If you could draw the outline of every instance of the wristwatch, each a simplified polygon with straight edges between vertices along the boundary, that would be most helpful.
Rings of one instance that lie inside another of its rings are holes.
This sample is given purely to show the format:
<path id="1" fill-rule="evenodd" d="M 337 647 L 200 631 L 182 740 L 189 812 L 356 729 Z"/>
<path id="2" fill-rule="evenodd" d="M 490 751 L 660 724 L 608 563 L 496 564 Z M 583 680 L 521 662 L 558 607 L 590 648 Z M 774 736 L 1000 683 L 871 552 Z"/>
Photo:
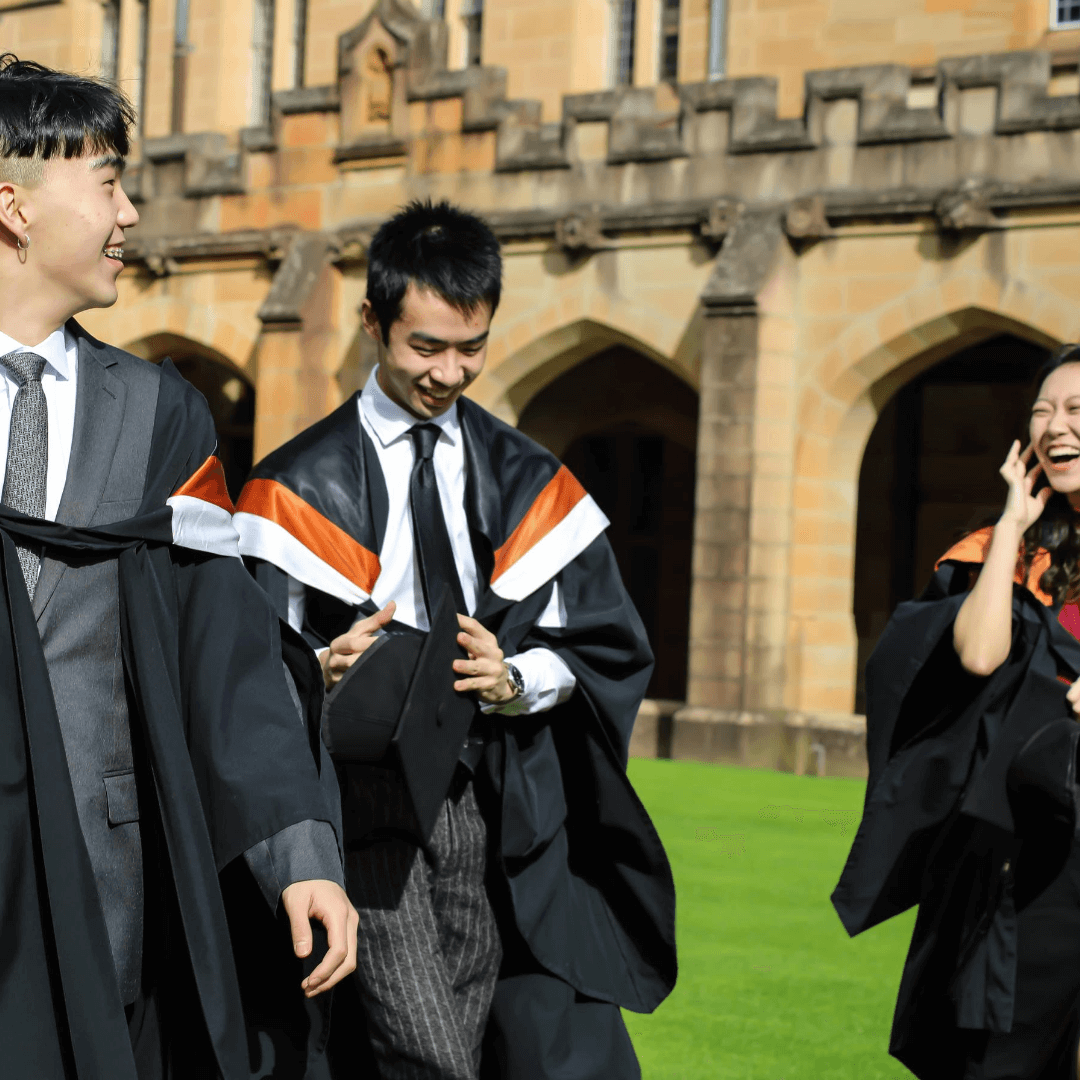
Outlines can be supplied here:
<path id="1" fill-rule="evenodd" d="M 504 666 L 506 667 L 510 685 L 514 692 L 511 701 L 515 700 L 523 694 L 525 689 L 524 681 L 519 669 L 514 664 L 504 661 Z"/>

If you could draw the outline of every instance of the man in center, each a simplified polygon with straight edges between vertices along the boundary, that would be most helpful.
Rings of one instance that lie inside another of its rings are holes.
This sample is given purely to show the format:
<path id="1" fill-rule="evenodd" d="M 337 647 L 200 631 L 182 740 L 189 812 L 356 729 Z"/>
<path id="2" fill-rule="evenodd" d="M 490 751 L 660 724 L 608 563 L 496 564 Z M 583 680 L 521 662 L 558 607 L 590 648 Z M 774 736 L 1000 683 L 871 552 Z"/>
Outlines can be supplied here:
<path id="1" fill-rule="evenodd" d="M 379 345 L 379 363 L 360 393 L 257 465 L 239 500 L 236 521 L 243 551 L 280 610 L 316 649 L 330 690 L 386 627 L 427 631 L 439 596 L 448 585 L 456 604 L 463 658 L 453 661 L 456 691 L 476 697 L 475 718 L 434 831 L 427 843 L 418 842 L 407 789 L 396 767 L 350 764 L 340 769 L 345 823 L 347 889 L 362 918 L 356 980 L 379 1073 L 390 1080 L 559 1077 L 568 1080 L 641 1076 L 618 1006 L 651 1012 L 668 994 L 675 981 L 674 892 L 665 852 L 625 773 L 629 735 L 652 670 L 652 654 L 604 533 L 609 522 L 574 477 L 551 454 L 462 395 L 484 368 L 490 324 L 500 299 L 502 270 L 499 242 L 481 219 L 446 204 L 412 203 L 381 227 L 371 242 L 362 327 Z M 350 1026 L 338 1006 L 336 1030 Z"/>

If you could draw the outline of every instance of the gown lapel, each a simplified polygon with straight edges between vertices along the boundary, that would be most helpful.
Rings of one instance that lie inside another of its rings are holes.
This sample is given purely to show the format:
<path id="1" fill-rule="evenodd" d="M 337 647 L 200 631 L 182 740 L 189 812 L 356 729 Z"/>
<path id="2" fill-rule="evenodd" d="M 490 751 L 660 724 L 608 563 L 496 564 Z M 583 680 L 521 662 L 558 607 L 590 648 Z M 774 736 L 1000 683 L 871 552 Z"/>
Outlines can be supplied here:
<path id="1" fill-rule="evenodd" d="M 73 322 L 68 327 L 76 337 L 78 345 L 78 365 L 75 418 L 70 459 L 63 493 L 57 512 L 57 522 L 78 527 L 89 526 L 98 507 L 110 472 L 123 425 L 126 385 L 112 369 L 117 365 L 108 350 L 89 340 Z M 67 566 L 63 561 L 46 556 L 43 560 L 33 602 L 34 617 L 40 620 Z"/>

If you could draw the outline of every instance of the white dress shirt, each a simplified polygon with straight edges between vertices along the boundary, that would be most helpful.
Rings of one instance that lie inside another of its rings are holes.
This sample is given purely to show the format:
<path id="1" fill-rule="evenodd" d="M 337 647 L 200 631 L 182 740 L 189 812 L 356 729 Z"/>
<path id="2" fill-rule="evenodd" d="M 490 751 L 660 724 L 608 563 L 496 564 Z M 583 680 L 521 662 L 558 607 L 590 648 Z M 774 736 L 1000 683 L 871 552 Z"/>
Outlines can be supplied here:
<path id="1" fill-rule="evenodd" d="M 48 411 L 48 457 L 45 518 L 55 521 L 67 477 L 74 430 L 78 360 L 77 342 L 63 327 L 36 346 L 26 346 L 0 332 L 0 357 L 13 352 L 33 352 L 46 360 L 41 380 Z M 0 364 L 0 493 L 6 471 L 12 409 L 19 387 L 13 375 L 4 365 Z"/>
<path id="2" fill-rule="evenodd" d="M 387 396 L 376 380 L 377 367 L 370 375 L 358 402 L 360 423 L 372 440 L 386 482 L 388 509 L 386 532 L 379 555 L 381 571 L 371 595 L 380 609 L 392 600 L 397 604 L 394 619 L 424 631 L 429 625 L 416 559 L 409 501 L 410 479 L 414 461 L 413 441 L 408 433 L 419 421 Z M 445 414 L 427 421 L 441 430 L 432 455 L 441 503 L 468 614 L 475 612 L 479 588 L 465 507 L 465 460 L 456 402 Z M 506 659 L 520 670 L 525 686 L 523 693 L 504 707 L 483 705 L 484 711 L 499 711 L 510 715 L 544 711 L 568 699 L 577 682 L 565 663 L 551 649 L 535 648 Z M 536 625 L 553 628 L 566 626 L 565 608 L 557 578 L 552 596 Z M 289 577 L 289 621 L 295 630 L 302 625 L 305 605 L 303 584 Z"/>

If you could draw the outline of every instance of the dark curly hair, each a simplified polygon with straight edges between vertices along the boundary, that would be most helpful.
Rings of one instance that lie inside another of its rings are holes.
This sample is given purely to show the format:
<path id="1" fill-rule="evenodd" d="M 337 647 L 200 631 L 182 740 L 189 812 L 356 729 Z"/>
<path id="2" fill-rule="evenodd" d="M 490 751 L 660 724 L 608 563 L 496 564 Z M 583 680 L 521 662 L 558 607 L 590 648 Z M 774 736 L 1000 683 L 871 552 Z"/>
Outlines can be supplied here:
<path id="1" fill-rule="evenodd" d="M 1055 606 L 1080 599 L 1080 513 L 1073 509 L 1068 499 L 1056 491 L 1051 496 L 1040 518 L 1029 527 L 1024 536 L 1023 561 L 1026 578 L 1038 550 L 1043 549 L 1050 553 L 1051 564 L 1041 577 L 1039 587 L 1051 597 Z M 1080 344 L 1066 344 L 1057 349 L 1040 368 L 1037 374 L 1032 397 L 1036 395 L 1047 377 L 1057 368 L 1070 363 L 1080 363 Z M 1046 477 L 1041 477 L 1035 489 L 1046 485 Z"/>

